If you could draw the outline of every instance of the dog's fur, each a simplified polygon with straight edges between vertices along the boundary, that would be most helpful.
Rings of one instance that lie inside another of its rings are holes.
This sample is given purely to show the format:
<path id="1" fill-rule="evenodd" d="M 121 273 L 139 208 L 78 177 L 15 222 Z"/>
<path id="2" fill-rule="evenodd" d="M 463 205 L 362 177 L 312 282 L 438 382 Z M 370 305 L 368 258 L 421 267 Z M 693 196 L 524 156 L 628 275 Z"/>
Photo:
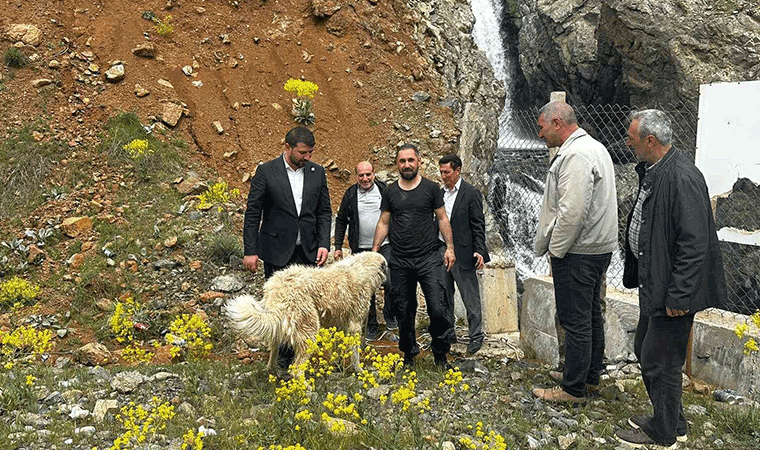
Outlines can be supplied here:
<path id="1" fill-rule="evenodd" d="M 278 349 L 283 342 L 293 346 L 296 355 L 291 367 L 292 371 L 308 359 L 307 340 L 315 340 L 320 327 L 335 327 L 350 333 L 362 333 L 367 318 L 371 295 L 378 291 L 386 277 L 387 263 L 381 254 L 374 252 L 363 252 L 346 258 L 323 268 L 295 265 L 274 273 L 264 285 L 262 301 L 257 301 L 253 296 L 244 295 L 231 299 L 226 306 L 226 313 L 239 333 L 270 342 L 270 356 L 268 367 L 269 373 L 276 373 Z M 358 369 L 358 349 L 354 349 L 352 364 Z"/>

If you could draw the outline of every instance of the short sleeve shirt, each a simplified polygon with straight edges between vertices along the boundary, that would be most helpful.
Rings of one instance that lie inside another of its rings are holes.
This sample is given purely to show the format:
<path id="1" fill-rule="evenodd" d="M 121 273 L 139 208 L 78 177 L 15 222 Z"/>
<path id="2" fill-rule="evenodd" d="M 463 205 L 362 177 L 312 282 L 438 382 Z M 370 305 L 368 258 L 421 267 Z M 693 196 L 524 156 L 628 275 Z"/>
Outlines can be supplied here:
<path id="1" fill-rule="evenodd" d="M 434 210 L 444 206 L 443 192 L 436 183 L 423 177 L 418 186 L 408 191 L 401 189 L 397 181 L 390 185 L 384 190 L 381 205 L 381 210 L 390 212 L 391 216 L 389 233 L 392 253 L 401 257 L 415 257 L 424 255 L 436 250 L 440 244 L 438 238 L 438 224 L 434 214 Z"/>

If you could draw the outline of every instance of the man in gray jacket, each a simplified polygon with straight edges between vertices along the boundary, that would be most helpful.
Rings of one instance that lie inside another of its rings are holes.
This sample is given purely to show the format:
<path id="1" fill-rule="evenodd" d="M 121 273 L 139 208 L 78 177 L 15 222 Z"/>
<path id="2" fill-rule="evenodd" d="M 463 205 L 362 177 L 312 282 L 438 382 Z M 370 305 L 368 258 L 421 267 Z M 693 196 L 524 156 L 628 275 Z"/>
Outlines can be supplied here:
<path id="1" fill-rule="evenodd" d="M 549 148 L 560 147 L 552 161 L 547 175 L 534 251 L 538 257 L 549 253 L 553 277 L 557 315 L 561 326 L 565 332 L 565 369 L 563 374 L 551 372 L 551 376 L 561 382 L 561 386 L 551 389 L 533 388 L 533 395 L 547 401 L 580 403 L 585 401 L 587 387 L 598 387 L 604 352 L 604 321 L 601 309 L 601 290 L 605 274 L 617 244 L 617 202 L 613 164 L 606 148 L 578 126 L 574 110 L 564 102 L 550 102 L 540 109 L 538 119 L 539 137 L 544 140 Z"/>
<path id="2" fill-rule="evenodd" d="M 682 379 L 681 371 L 686 358 L 689 337 L 696 311 L 723 304 L 726 297 L 726 285 L 721 252 L 706 184 L 702 174 L 685 154 L 671 147 L 672 131 L 670 121 L 662 111 L 650 109 L 634 113 L 628 132 L 628 143 L 640 163 L 635 167 L 639 177 L 639 189 L 634 206 L 628 218 L 625 251 L 624 287 L 638 288 L 640 316 L 634 340 L 634 351 L 641 365 L 641 374 L 653 407 L 653 415 L 632 416 L 628 421 L 636 430 L 616 430 L 618 440 L 633 446 L 656 446 L 674 448 L 677 440 L 685 440 L 688 427 L 683 414 L 681 401 Z"/>

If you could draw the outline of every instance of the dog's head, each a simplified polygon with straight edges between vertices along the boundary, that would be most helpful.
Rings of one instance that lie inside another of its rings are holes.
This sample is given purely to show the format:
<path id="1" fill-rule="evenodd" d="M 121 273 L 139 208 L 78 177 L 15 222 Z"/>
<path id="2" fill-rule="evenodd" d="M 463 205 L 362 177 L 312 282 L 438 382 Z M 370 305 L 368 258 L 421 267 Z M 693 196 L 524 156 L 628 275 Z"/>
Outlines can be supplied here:
<path id="1" fill-rule="evenodd" d="M 351 264 L 359 264 L 379 274 L 382 278 L 381 283 L 387 279 L 388 275 L 388 264 L 385 258 L 380 253 L 368 251 L 353 255 Z"/>

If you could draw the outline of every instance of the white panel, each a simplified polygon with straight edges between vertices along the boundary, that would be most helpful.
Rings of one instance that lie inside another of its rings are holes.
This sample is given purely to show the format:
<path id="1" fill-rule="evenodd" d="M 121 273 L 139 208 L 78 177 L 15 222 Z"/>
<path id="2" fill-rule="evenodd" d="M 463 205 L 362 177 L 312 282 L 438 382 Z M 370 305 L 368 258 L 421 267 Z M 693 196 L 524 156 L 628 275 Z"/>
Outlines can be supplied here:
<path id="1" fill-rule="evenodd" d="M 731 190 L 734 183 L 738 178 L 748 178 L 756 183 L 760 183 L 760 81 L 750 81 L 731 83 L 715 83 L 700 86 L 699 115 L 697 135 L 696 164 L 705 176 L 710 194 L 714 196 Z"/>

